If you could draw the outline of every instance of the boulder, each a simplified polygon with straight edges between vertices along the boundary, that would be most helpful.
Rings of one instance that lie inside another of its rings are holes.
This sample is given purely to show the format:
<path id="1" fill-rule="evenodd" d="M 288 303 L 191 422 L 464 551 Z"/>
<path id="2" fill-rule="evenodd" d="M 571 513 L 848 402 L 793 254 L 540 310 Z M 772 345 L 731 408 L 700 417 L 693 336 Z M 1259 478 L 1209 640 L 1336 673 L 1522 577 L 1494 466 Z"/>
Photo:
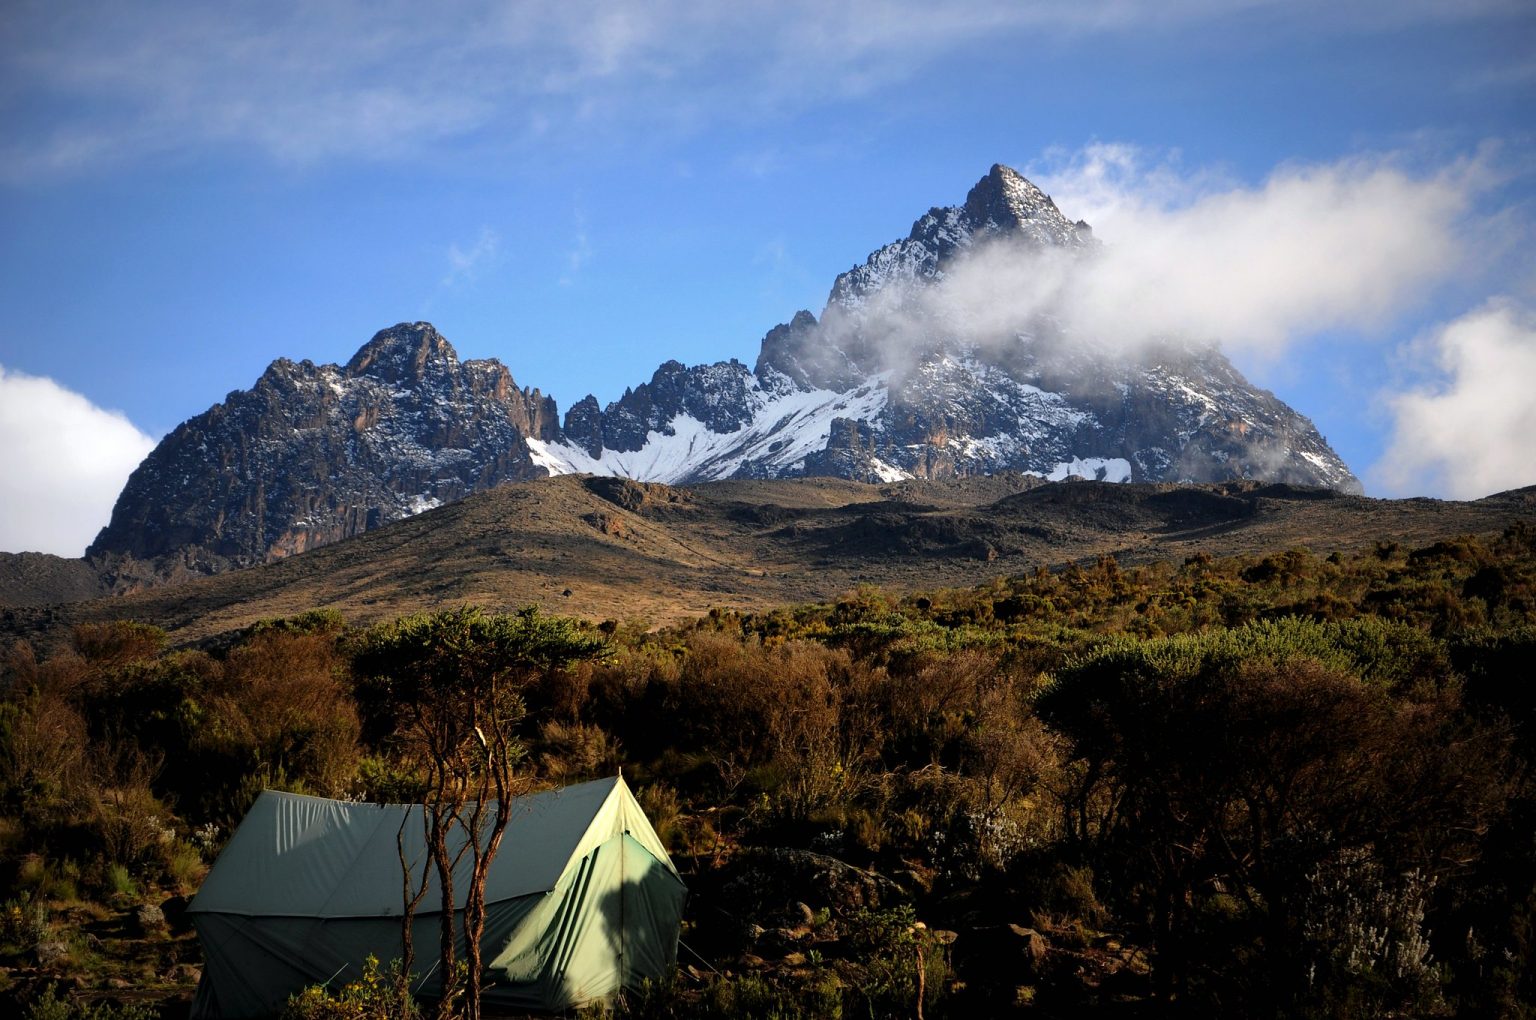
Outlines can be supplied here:
<path id="1" fill-rule="evenodd" d="M 160 906 L 153 904 L 144 904 L 135 909 L 132 917 L 133 927 L 143 935 L 150 935 L 165 932 L 168 928 L 166 917 Z"/>
<path id="2" fill-rule="evenodd" d="M 46 968 L 62 963 L 70 958 L 70 951 L 68 946 L 65 942 L 57 940 L 47 940 L 39 943 L 34 950 L 35 957 L 39 966 Z"/>

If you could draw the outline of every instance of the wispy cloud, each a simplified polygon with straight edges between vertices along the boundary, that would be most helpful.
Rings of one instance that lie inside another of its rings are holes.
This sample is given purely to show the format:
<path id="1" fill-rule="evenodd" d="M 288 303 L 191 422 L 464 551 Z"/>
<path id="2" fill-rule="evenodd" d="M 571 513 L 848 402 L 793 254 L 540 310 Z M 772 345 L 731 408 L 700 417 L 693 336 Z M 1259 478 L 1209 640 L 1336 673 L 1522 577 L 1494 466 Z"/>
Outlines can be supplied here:
<path id="1" fill-rule="evenodd" d="M 5 12 L 0 60 L 0 113 L 7 123 L 6 172 L 15 175 L 102 170 L 149 154 L 234 146 L 285 163 L 412 157 L 444 142 L 493 129 L 498 137 L 542 138 L 563 128 L 579 132 L 598 121 L 635 123 L 645 128 L 853 97 L 918 74 L 968 44 L 1013 36 L 1025 41 L 1140 30 L 1145 27 L 1226 22 L 1265 10 L 1303 11 L 1309 32 L 1362 32 L 1407 22 L 1505 16 L 1519 10 L 1519 0 L 1442 4 L 1426 0 L 1339 5 L 1317 0 L 1170 0 L 1160 3 L 1119 0 L 964 0 L 938 5 L 912 0 L 857 0 L 834 5 L 795 0 L 724 5 L 680 0 L 637 5 L 593 0 L 507 5 L 480 0 L 426 6 L 401 0 L 200 4 L 179 0 L 148 0 L 128 6 L 66 3 L 19 6 Z"/>
<path id="2" fill-rule="evenodd" d="M 1460 159 L 1429 169 L 1410 170 L 1392 156 L 1363 156 L 1329 163 L 1284 165 L 1255 187 L 1231 180 L 1219 169 L 1181 170 L 1176 159 L 1161 159 L 1127 146 L 1095 145 L 1040 175 L 1062 209 L 1084 209 L 1105 248 L 1068 282 L 1072 321 L 1093 335 L 1127 338 L 1172 334 L 1221 342 L 1228 351 L 1278 357 L 1297 341 L 1323 330 L 1378 331 L 1423 302 L 1432 287 L 1477 268 L 1472 250 L 1486 249 L 1496 228 L 1473 214 L 1474 203 L 1496 178 L 1486 155 Z"/>
<path id="3" fill-rule="evenodd" d="M 1069 320 L 1087 333 L 1134 339 L 1161 332 L 1218 340 L 1227 351 L 1273 360 L 1288 357 L 1324 331 L 1333 343 L 1370 343 L 1414 380 L 1407 384 L 1359 379 L 1361 401 L 1385 407 L 1390 421 L 1386 453 L 1363 473 L 1373 489 L 1389 494 L 1472 498 L 1536 482 L 1536 409 L 1528 382 L 1536 376 L 1536 276 L 1521 277 L 1534 231 L 1528 207 L 1501 205 L 1499 189 L 1512 174 L 1528 173 L 1528 157 L 1494 148 L 1426 167 L 1395 156 L 1361 157 L 1328 164 L 1283 166 L 1257 188 L 1234 183 L 1218 170 L 1182 170 L 1176 158 L 1160 158 L 1127 146 L 1099 145 L 1057 156 L 1042 176 L 1064 208 L 1089 208 L 1106 248 L 1091 270 L 1074 281 Z M 1424 331 L 1416 324 L 1448 303 L 1454 310 L 1473 294 L 1507 293 Z"/>
<path id="4" fill-rule="evenodd" d="M 474 241 L 462 246 L 457 242 L 450 244 L 446 254 L 449 270 L 440 284 L 444 289 L 475 280 L 487 264 L 493 262 L 499 252 L 500 236 L 488 226 L 482 226 Z"/>
<path id="5" fill-rule="evenodd" d="M 0 549 L 11 551 L 39 551 L 77 558 L 109 518 L 115 500 L 130 474 L 156 443 L 119 412 L 105 410 L 49 379 L 0 369 Z"/>
<path id="6" fill-rule="evenodd" d="M 575 224 L 572 239 L 565 255 L 565 266 L 558 282 L 563 286 L 571 286 L 592 257 L 593 251 L 588 232 L 585 214 L 579 208 L 574 215 Z"/>
<path id="7" fill-rule="evenodd" d="M 739 154 L 731 160 L 734 171 L 752 178 L 763 179 L 773 176 L 782 169 L 786 161 L 784 154 L 775 146 L 755 150 L 751 152 Z"/>

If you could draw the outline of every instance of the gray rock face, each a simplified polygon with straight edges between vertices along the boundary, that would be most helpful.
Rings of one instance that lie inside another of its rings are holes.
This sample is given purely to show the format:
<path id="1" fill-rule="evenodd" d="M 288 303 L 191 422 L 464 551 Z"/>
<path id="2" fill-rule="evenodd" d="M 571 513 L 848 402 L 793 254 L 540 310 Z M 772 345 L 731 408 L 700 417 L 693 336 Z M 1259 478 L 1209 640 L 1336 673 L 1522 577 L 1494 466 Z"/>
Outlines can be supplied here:
<path id="1" fill-rule="evenodd" d="M 595 397 L 590 394 L 570 407 L 566 414 L 564 432 L 567 442 L 574 444 L 593 457 L 600 456 L 603 449 L 603 421 L 602 410 Z"/>
<path id="2" fill-rule="evenodd" d="M 860 307 L 869 298 L 894 286 L 933 281 L 954 258 L 991 240 L 1006 238 L 1037 248 L 1084 248 L 1093 242 L 1086 224 L 1075 224 L 1062 215 L 1051 199 L 1015 170 L 995 164 L 988 174 L 971 189 L 962 207 L 933 208 L 915 222 L 907 238 L 886 246 L 871 254 L 864 264 L 840 275 L 833 285 L 829 304 L 847 309 Z"/>
<path id="3" fill-rule="evenodd" d="M 225 401 L 173 430 L 131 476 L 108 524 L 86 555 L 132 575 L 131 560 L 172 560 L 193 574 L 265 562 L 347 537 L 506 481 L 545 475 L 531 460 L 527 438 L 555 439 L 559 433 L 554 403 L 536 390 L 519 390 L 509 371 L 495 360 L 461 362 L 449 343 L 429 324 L 413 322 L 379 332 L 344 366 L 274 361 L 252 389 L 231 393 Z M 174 572 L 162 561 L 159 574 Z"/>
<path id="4" fill-rule="evenodd" d="M 751 417 L 748 393 L 755 381 L 745 366 L 734 360 L 689 368 L 674 360 L 660 365 L 650 382 L 631 389 L 597 418 L 603 448 L 620 452 L 636 452 L 644 447 L 650 432 L 669 430 L 677 417 L 686 415 L 717 434 L 738 431 Z M 585 401 L 574 405 L 566 420 L 566 434 L 591 435 L 590 412 L 597 405 L 594 399 L 589 406 Z"/>

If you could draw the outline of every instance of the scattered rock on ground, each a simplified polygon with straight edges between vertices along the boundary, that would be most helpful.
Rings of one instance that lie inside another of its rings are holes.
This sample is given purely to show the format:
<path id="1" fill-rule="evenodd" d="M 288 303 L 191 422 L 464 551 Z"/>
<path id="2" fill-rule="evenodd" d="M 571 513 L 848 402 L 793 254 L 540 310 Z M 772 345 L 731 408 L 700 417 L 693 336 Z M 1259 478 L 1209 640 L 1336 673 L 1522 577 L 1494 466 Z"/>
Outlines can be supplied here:
<path id="1" fill-rule="evenodd" d="M 1047 939 L 1037 930 L 1014 924 L 979 926 L 967 932 L 965 940 L 959 940 L 955 950 L 956 963 L 960 969 L 978 973 L 1019 973 L 1025 975 L 1039 975 L 1044 967 L 1051 948 Z"/>
<path id="2" fill-rule="evenodd" d="M 756 946 L 763 955 L 782 957 L 794 950 L 807 935 L 805 931 L 787 928 L 774 928 L 764 932 L 756 942 Z"/>
<path id="3" fill-rule="evenodd" d="M 145 904 L 135 910 L 133 916 L 133 922 L 138 931 L 144 934 L 149 934 L 165 931 L 168 927 L 165 914 L 159 906 L 152 904 Z"/>
<path id="4" fill-rule="evenodd" d="M 188 963 L 178 963 L 169 968 L 164 976 L 166 981 L 175 984 L 194 984 L 200 981 L 202 970 L 200 966 Z"/>
<path id="5" fill-rule="evenodd" d="M 62 941 L 53 940 L 41 942 L 36 946 L 34 952 L 39 966 L 48 967 L 69 959 L 70 954 L 68 945 Z"/>

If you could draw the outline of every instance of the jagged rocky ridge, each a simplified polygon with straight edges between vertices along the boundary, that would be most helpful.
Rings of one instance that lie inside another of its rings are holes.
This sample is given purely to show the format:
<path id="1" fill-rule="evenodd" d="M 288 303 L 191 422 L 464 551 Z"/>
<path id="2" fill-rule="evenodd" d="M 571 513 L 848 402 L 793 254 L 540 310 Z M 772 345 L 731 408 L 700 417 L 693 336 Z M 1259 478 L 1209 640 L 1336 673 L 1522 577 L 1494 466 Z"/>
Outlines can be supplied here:
<path id="1" fill-rule="evenodd" d="M 1097 245 L 1087 224 L 1069 221 L 1036 186 L 1005 166 L 994 166 L 958 207 L 930 209 L 908 233 L 837 278 L 820 319 L 805 310 L 767 333 L 753 369 L 734 360 L 691 367 L 672 361 L 604 408 L 591 395 L 569 408 L 561 428 L 553 400 L 518 386 L 498 361 L 460 361 L 445 339 L 426 323 L 403 324 L 379 333 L 344 367 L 277 361 L 255 385 L 175 429 L 135 472 L 88 556 L 130 579 L 150 560 L 156 575 L 207 572 L 274 559 L 352 535 L 506 481 L 582 471 L 678 484 L 733 477 L 835 476 L 870 482 L 1021 471 L 1056 479 L 1077 475 L 1113 481 L 1218 481 L 1247 477 L 1358 492 L 1359 483 L 1308 421 L 1269 393 L 1250 386 L 1217 349 L 1169 341 L 1126 354 L 1071 335 L 1045 314 L 983 333 L 935 314 L 923 297 L 962 262 L 1001 244 L 1056 258 L 1092 258 Z"/>
<path id="2" fill-rule="evenodd" d="M 344 367 L 281 359 L 271 364 L 252 389 L 230 393 L 224 402 L 175 428 L 133 473 L 87 557 L 130 582 L 144 573 L 140 561 L 157 561 L 151 574 L 162 576 L 205 573 L 277 559 L 371 529 L 508 481 L 545 475 L 532 459 L 526 440 L 558 441 L 557 406 L 536 389 L 520 389 L 505 366 L 494 360 L 460 361 L 451 345 L 428 323 L 402 324 L 376 334 Z"/>

